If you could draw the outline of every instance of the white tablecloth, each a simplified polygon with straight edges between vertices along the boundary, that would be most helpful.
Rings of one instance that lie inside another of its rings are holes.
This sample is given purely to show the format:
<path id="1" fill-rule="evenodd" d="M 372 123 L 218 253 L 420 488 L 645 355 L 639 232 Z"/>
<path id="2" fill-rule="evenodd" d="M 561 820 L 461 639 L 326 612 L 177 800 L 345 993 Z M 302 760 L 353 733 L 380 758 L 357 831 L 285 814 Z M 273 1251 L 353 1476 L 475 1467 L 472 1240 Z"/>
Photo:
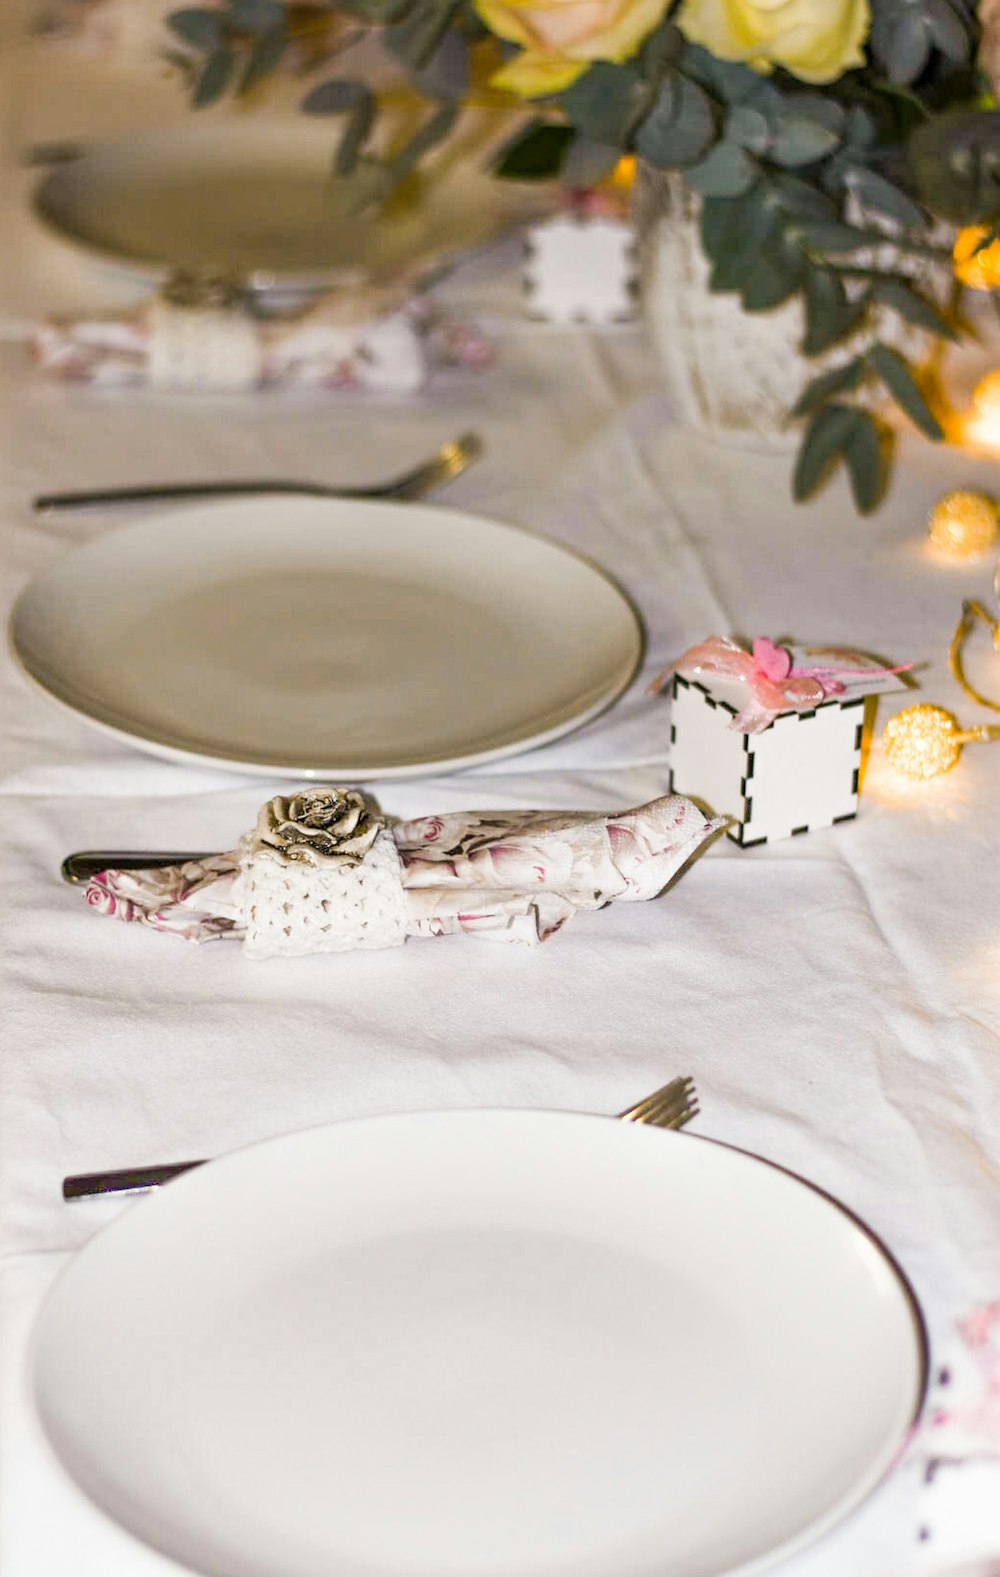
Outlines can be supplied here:
<path id="1" fill-rule="evenodd" d="M 5 1031 L 0 1066 L 0 1360 L 2 1364 L 0 1565 L 5 1577 L 154 1577 L 176 1569 L 95 1512 L 52 1458 L 30 1406 L 28 1340 L 40 1302 L 73 1251 L 128 1203 L 62 1203 L 64 1173 L 224 1151 L 263 1136 L 341 1117 L 425 1107 L 515 1105 L 614 1111 L 679 1071 L 695 1075 L 702 1103 L 701 1132 L 759 1153 L 828 1189 L 880 1234 L 912 1280 L 927 1316 L 935 1376 L 956 1351 L 956 1319 L 1000 1295 L 996 1098 L 1000 1079 L 1000 750 L 969 749 L 952 775 L 918 788 L 898 784 L 875 754 L 856 822 L 745 853 L 722 841 L 661 901 L 584 917 L 536 952 L 451 940 L 380 954 L 257 966 L 224 944 L 197 949 L 93 917 L 57 876 L 62 856 L 84 846 L 232 847 L 271 784 L 164 764 L 101 736 L 33 691 L 7 657 L 2 669 L 2 960 Z M 789 501 L 789 453 L 724 446 L 676 427 L 641 329 L 551 331 L 517 317 L 511 255 L 502 248 L 449 281 L 446 300 L 480 309 L 501 348 L 497 368 L 410 404 L 101 397 L 41 381 L 26 356 L 22 326 L 40 306 L 94 305 L 129 292 L 35 231 L 23 212 L 25 141 L 86 130 L 85 94 L 42 96 L 38 46 L 6 134 L 5 274 L 0 310 L 0 535 L 5 603 L 67 548 L 114 524 L 96 517 L 34 518 L 28 502 L 38 489 L 253 471 L 354 481 L 398 470 L 465 426 L 481 431 L 489 452 L 448 494 L 449 502 L 541 530 L 602 560 L 635 598 L 649 627 L 648 673 L 712 630 L 853 644 L 921 662 L 921 689 L 969 721 L 986 720 L 951 684 L 943 658 L 962 595 L 989 596 L 993 564 L 948 571 L 922 551 L 921 532 L 930 503 L 949 484 L 996 485 L 996 466 L 905 438 L 890 503 L 861 522 L 840 479 L 808 508 Z M 843 1525 L 785 1567 L 790 1577 L 905 1577 L 972 1555 L 1000 1557 L 996 1480 L 988 1455 L 928 1477 L 926 1430 L 883 1486 Z M 623 807 L 665 790 L 667 752 L 663 705 L 646 700 L 638 683 L 617 712 L 566 743 L 472 774 L 381 787 L 384 808 L 406 816 L 449 807 Z"/>

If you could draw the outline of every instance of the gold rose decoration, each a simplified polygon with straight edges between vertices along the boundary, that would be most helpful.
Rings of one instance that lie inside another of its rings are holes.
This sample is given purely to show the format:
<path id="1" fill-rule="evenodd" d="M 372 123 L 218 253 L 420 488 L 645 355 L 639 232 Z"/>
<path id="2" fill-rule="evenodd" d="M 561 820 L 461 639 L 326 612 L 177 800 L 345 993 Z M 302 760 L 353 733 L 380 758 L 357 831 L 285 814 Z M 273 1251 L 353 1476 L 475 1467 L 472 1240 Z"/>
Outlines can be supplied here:
<path id="1" fill-rule="evenodd" d="M 353 865 L 361 862 L 385 825 L 384 818 L 371 810 L 361 792 L 324 787 L 300 792 L 289 797 L 277 796 L 262 807 L 253 836 L 254 852 L 270 852 L 285 860 L 312 865 L 331 862 L 336 864 Z"/>

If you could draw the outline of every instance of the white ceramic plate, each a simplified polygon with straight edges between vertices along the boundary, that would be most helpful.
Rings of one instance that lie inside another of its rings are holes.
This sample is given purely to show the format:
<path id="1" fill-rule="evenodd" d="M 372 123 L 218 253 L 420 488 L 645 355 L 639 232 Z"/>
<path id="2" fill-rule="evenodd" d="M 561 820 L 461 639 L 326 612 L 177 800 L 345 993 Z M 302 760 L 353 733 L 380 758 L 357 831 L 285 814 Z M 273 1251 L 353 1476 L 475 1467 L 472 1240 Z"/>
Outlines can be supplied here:
<path id="1" fill-rule="evenodd" d="M 230 121 L 198 121 L 91 148 L 80 158 L 52 170 L 40 183 L 34 197 L 35 213 L 63 238 L 98 258 L 154 283 L 176 268 L 221 270 L 247 277 L 254 289 L 306 290 L 353 283 L 416 265 L 431 266 L 452 255 L 483 244 L 513 224 L 550 209 L 552 199 L 529 185 L 499 182 L 483 168 L 483 155 L 439 163 L 407 184 L 384 210 L 345 220 L 330 205 L 329 180 L 338 123 L 301 117 L 288 121 L 252 116 Z"/>
<path id="2" fill-rule="evenodd" d="M 211 1577 L 713 1577 L 762 1565 L 817 1534 L 853 1507 L 892 1465 L 922 1397 L 924 1350 L 917 1310 L 898 1273 L 869 1235 L 832 1201 L 784 1172 L 720 1145 L 599 1117 L 537 1112 L 461 1112 L 385 1117 L 305 1131 L 241 1151 L 172 1183 L 96 1237 L 61 1278 L 42 1313 L 33 1357 L 38 1408 L 57 1455 L 100 1507 L 148 1544 Z"/>
<path id="3" fill-rule="evenodd" d="M 557 738 L 601 711 L 625 689 L 637 666 L 643 643 L 637 617 L 622 592 L 595 566 L 540 536 L 471 515 L 426 505 L 316 500 L 284 495 L 269 499 L 217 503 L 154 515 L 70 551 L 25 590 L 12 613 L 12 645 L 26 672 L 54 697 L 96 724 L 158 754 L 252 772 L 352 780 L 409 776 L 498 758 Z"/>

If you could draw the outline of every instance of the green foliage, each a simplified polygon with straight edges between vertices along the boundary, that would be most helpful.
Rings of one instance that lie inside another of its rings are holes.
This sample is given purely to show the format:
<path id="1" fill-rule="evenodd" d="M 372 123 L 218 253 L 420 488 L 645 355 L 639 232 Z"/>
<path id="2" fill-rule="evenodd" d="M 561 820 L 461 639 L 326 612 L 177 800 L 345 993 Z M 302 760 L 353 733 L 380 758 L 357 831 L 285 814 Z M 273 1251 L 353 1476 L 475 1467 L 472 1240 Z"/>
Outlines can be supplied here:
<path id="1" fill-rule="evenodd" d="M 870 47 L 875 61 L 893 84 L 908 85 L 916 83 L 938 55 L 945 67 L 963 65 L 973 58 L 977 33 L 975 20 L 962 0 L 876 0 L 873 11 Z"/>
<path id="2" fill-rule="evenodd" d="M 793 409 L 792 415 L 803 416 L 816 410 L 835 395 L 856 392 L 865 374 L 864 356 L 857 356 L 840 366 L 816 378 L 808 384 Z"/>
<path id="3" fill-rule="evenodd" d="M 910 164 L 923 200 L 932 211 L 943 218 L 961 224 L 992 223 L 1000 218 L 1000 110 L 958 111 L 927 120 L 913 135 L 909 142 Z"/>
<path id="4" fill-rule="evenodd" d="M 876 343 L 868 354 L 870 364 L 900 406 L 910 418 L 928 437 L 938 440 L 944 436 L 942 428 L 927 403 L 911 368 L 904 358 L 892 348 L 881 343 Z"/>
<path id="5" fill-rule="evenodd" d="M 602 143 L 615 144 L 619 149 L 627 144 L 630 132 L 638 116 L 642 114 L 648 91 L 647 83 L 635 66 L 598 61 L 561 95 L 561 106 L 570 124 L 586 137 Z"/>
<path id="6" fill-rule="evenodd" d="M 861 513 L 868 513 L 875 509 L 883 496 L 886 480 L 888 449 L 887 435 L 871 412 L 837 402 L 824 405 L 812 418 L 797 460 L 793 480 L 794 497 L 801 501 L 813 495 L 839 462 L 845 462 L 855 502 Z"/>
<path id="7" fill-rule="evenodd" d="M 871 24 L 864 66 L 827 85 L 809 86 L 780 68 L 767 75 L 688 43 L 673 20 L 673 5 L 628 61 L 594 60 L 564 92 L 538 102 L 494 160 L 498 177 L 586 186 L 604 178 L 622 152 L 637 154 L 650 166 L 679 173 L 701 202 L 700 228 L 712 291 L 735 292 L 746 311 L 768 311 L 794 300 L 802 301 L 804 354 L 820 356 L 851 340 L 842 364 L 815 377 L 800 395 L 794 413 L 806 424 L 794 480 L 795 496 L 808 497 L 837 465 L 845 466 L 859 510 L 876 508 L 887 474 L 888 432 L 859 401 L 868 389 L 886 392 L 929 438 L 942 433 L 908 361 L 876 337 L 880 315 L 888 311 L 930 335 L 955 337 L 955 326 L 901 268 L 886 264 L 886 240 L 903 253 L 933 254 L 935 222 L 1000 226 L 1000 109 L 984 108 L 976 65 L 979 31 L 975 0 L 870 0 Z M 429 106 L 426 118 L 404 147 L 375 156 L 376 95 L 365 81 L 331 71 L 304 96 L 303 111 L 337 120 L 330 201 L 346 215 L 382 202 L 436 145 L 451 136 L 471 81 L 470 48 L 489 33 L 472 0 L 340 0 L 361 34 L 373 29 Z M 280 68 L 293 41 L 288 0 L 207 0 L 175 11 L 168 19 L 172 56 L 190 82 L 195 107 L 247 91 Z"/>
<path id="8" fill-rule="evenodd" d="M 658 86 L 651 106 L 635 133 L 635 150 L 659 168 L 676 168 L 694 164 L 706 150 L 715 135 L 715 120 L 711 99 L 697 82 L 675 70 L 664 75 Z"/>

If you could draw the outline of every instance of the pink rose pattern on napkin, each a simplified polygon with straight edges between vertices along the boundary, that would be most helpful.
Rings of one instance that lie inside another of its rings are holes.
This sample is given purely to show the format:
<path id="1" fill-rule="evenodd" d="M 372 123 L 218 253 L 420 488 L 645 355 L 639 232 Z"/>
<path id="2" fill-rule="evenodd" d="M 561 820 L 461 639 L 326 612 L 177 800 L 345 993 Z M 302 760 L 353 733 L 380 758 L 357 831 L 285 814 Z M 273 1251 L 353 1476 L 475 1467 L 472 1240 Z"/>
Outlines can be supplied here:
<path id="1" fill-rule="evenodd" d="M 258 320 L 257 329 L 260 345 L 260 389 L 282 387 L 409 394 L 421 388 L 435 371 L 447 367 L 485 369 L 494 361 L 494 347 L 473 326 L 444 314 L 426 298 L 418 297 L 390 311 L 371 291 L 369 297 L 333 306 L 324 298 L 299 317 Z M 54 317 L 37 326 L 32 350 L 40 368 L 51 376 L 108 388 L 140 387 L 145 383 L 150 343 L 150 315 L 146 308 L 115 318 Z"/>
<path id="2" fill-rule="evenodd" d="M 432 936 L 460 933 L 534 945 L 558 931 L 579 910 L 600 908 L 612 902 L 652 899 L 699 851 L 724 822 L 708 820 L 688 799 L 667 795 L 633 810 L 604 816 L 577 812 L 453 813 L 397 823 L 391 830 L 399 851 L 410 912 L 409 936 Z M 158 871 L 104 871 L 87 886 L 86 899 L 97 911 L 199 942 L 243 935 L 242 884 L 238 850 Z"/>
<path id="3" fill-rule="evenodd" d="M 971 1309 L 955 1323 L 959 1341 L 950 1362 L 938 1372 L 935 1399 L 924 1419 L 920 1444 L 934 1459 L 943 1460 L 979 1455 L 1000 1457 L 1000 1299 Z"/>

